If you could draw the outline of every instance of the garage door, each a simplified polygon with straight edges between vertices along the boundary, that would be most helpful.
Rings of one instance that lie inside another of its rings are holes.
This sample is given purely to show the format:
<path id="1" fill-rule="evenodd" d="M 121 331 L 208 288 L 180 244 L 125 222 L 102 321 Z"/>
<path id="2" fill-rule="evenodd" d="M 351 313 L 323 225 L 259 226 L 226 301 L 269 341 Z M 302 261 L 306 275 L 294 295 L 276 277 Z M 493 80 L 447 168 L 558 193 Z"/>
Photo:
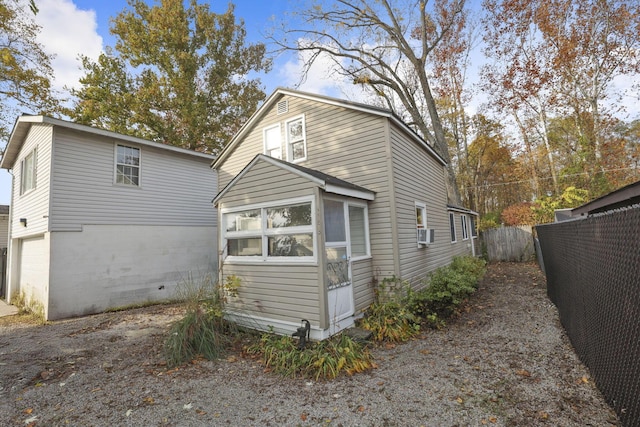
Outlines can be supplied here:
<path id="1" fill-rule="evenodd" d="M 47 242 L 42 235 L 41 237 L 31 238 L 22 240 L 19 268 L 20 268 L 20 289 L 27 298 L 32 296 L 43 304 L 46 300 L 46 287 L 48 283 L 48 271 Z"/>

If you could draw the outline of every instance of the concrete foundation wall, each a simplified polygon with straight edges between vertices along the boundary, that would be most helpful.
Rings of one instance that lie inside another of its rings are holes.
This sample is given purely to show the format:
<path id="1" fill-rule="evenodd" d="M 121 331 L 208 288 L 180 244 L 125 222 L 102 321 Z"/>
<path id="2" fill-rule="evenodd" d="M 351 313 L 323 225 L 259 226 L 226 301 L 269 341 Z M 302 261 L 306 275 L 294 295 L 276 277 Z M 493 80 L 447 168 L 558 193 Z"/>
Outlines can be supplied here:
<path id="1" fill-rule="evenodd" d="M 153 301 L 160 301 L 174 298 L 177 285 L 191 275 L 196 280 L 209 273 L 216 278 L 217 262 L 216 227 L 143 226 L 85 225 L 82 232 L 51 232 L 51 267 L 48 318 L 50 320 L 100 312 L 106 309 Z"/>

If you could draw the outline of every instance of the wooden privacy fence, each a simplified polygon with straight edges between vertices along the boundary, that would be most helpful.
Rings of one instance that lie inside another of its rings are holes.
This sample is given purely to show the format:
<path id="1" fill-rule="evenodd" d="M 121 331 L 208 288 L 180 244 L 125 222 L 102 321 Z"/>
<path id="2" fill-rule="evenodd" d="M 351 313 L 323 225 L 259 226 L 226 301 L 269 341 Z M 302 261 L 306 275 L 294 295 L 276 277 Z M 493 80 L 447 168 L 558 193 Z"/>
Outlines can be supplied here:
<path id="1" fill-rule="evenodd" d="M 535 255 L 534 241 L 531 226 L 514 226 L 512 227 L 503 227 L 486 230 L 481 233 L 481 241 L 489 261 L 529 261 L 533 259 Z"/>

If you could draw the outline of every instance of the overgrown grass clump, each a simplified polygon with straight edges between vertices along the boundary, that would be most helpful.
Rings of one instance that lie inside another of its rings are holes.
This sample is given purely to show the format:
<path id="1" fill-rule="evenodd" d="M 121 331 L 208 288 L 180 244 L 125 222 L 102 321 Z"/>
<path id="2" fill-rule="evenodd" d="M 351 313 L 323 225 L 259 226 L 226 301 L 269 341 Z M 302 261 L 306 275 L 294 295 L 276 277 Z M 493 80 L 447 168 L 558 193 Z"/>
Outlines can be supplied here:
<path id="1" fill-rule="evenodd" d="M 186 305 L 186 312 L 184 317 L 173 324 L 168 337 L 164 345 L 164 354 L 168 367 L 174 367 L 184 364 L 200 356 L 212 361 L 223 356 L 232 342 L 236 329 L 235 325 L 224 319 L 221 292 L 211 275 L 205 275 L 196 279 L 190 276 L 178 285 L 178 296 Z"/>
<path id="2" fill-rule="evenodd" d="M 23 292 L 14 292 L 11 299 L 11 303 L 18 308 L 18 315 L 27 317 L 37 324 L 46 324 L 44 305 L 40 302 L 36 300 L 32 293 L 30 298 Z"/>
<path id="3" fill-rule="evenodd" d="M 247 348 L 247 352 L 259 356 L 266 367 L 278 374 L 287 377 L 297 378 L 322 379 L 333 379 L 343 372 L 350 375 L 368 370 L 375 367 L 371 354 L 366 347 L 343 334 L 315 343 L 309 343 L 305 349 L 298 349 L 296 340 L 289 336 L 281 336 L 269 333 L 263 335 L 259 342 Z"/>
<path id="4" fill-rule="evenodd" d="M 373 339 L 377 341 L 403 342 L 409 340 L 420 332 L 420 318 L 410 311 L 405 305 L 398 301 L 391 300 L 384 302 L 374 302 L 367 310 L 364 317 L 359 322 L 359 326 L 364 329 L 371 331 L 373 335 Z"/>

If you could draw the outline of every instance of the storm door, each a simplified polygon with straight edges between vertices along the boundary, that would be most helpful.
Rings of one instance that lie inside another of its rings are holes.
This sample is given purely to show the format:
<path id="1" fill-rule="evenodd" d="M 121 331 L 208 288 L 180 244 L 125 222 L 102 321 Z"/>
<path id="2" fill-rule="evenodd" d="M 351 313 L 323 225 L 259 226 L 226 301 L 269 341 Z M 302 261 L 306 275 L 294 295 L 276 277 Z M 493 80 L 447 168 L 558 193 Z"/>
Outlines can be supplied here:
<path id="1" fill-rule="evenodd" d="M 348 241 L 348 212 L 346 202 L 327 199 L 324 202 L 324 213 L 326 269 L 326 286 L 330 321 L 333 329 L 340 320 L 353 315 L 354 307 L 353 290 L 351 276 L 350 249 Z"/>

